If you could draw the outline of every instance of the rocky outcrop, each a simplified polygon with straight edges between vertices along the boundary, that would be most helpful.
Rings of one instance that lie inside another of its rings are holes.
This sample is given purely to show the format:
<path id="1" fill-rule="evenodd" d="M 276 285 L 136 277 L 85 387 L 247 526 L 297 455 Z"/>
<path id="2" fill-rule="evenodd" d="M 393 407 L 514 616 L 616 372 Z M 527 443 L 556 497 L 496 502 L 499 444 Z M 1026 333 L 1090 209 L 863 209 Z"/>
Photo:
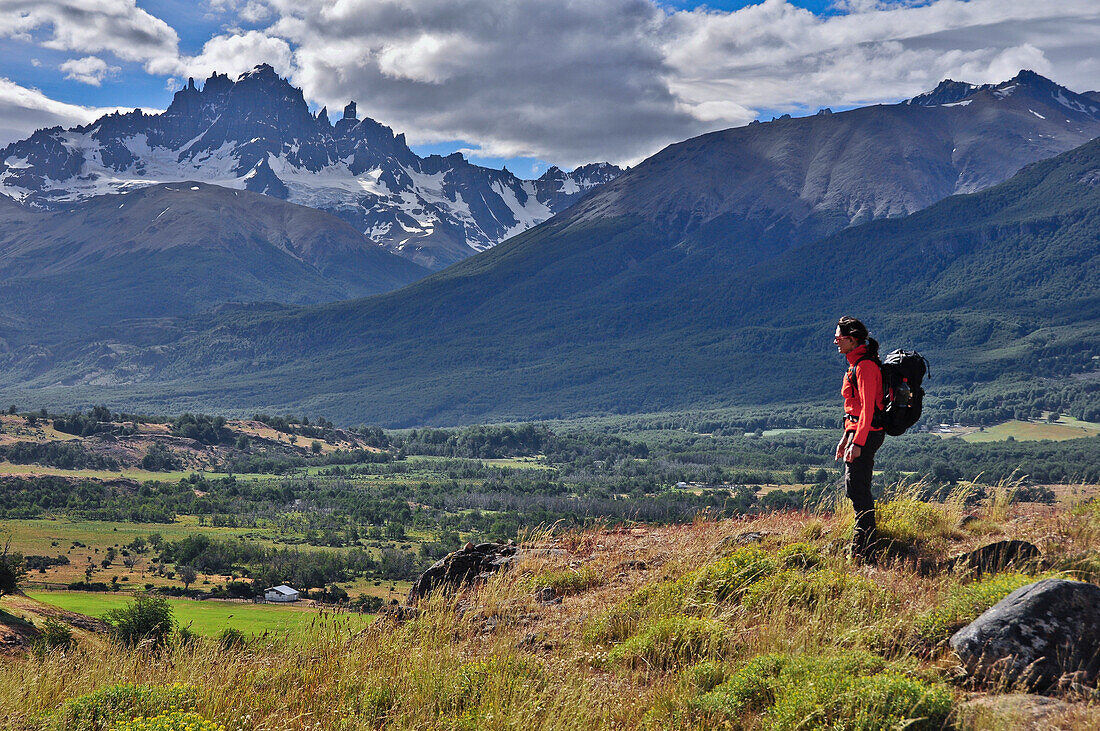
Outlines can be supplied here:
<path id="1" fill-rule="evenodd" d="M 1016 590 L 951 637 L 950 643 L 970 675 L 981 683 L 1008 686 L 1044 691 L 1056 686 L 1064 675 L 1073 673 L 1078 680 L 1094 684 L 1100 669 L 1100 587 L 1089 583 L 1056 579 L 1045 579 Z"/>
<path id="2" fill-rule="evenodd" d="M 410 589 L 406 603 L 411 606 L 436 589 L 457 589 L 480 580 L 486 579 L 494 573 L 511 564 L 517 557 L 517 548 L 514 543 L 505 544 L 497 543 L 483 543 L 476 545 L 468 542 L 462 549 L 449 554 L 435 563 L 419 576 Z"/>
<path id="3" fill-rule="evenodd" d="M 1042 552 L 1033 544 L 1020 540 L 1004 540 L 984 546 L 978 549 L 954 557 L 947 562 L 946 569 L 965 572 L 977 575 L 1000 572 L 1008 568 L 1016 568 L 1039 561 Z"/>

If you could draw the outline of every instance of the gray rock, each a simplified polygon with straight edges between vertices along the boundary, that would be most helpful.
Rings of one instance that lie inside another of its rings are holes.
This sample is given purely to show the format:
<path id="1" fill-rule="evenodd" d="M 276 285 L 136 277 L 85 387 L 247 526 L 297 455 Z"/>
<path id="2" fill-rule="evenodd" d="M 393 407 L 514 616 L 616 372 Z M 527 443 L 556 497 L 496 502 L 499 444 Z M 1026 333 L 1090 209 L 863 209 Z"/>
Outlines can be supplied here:
<path id="1" fill-rule="evenodd" d="M 409 606 L 415 605 L 419 599 L 438 589 L 448 589 L 453 590 L 487 578 L 497 571 L 510 565 L 510 560 L 504 560 L 516 556 L 517 549 L 514 545 L 483 543 L 476 546 L 468 542 L 461 550 L 449 554 L 435 563 L 419 576 L 410 589 L 407 600 Z"/>
<path id="2" fill-rule="evenodd" d="M 1017 567 L 1036 562 L 1041 558 L 1041 552 L 1034 544 L 1020 540 L 1003 540 L 982 547 L 973 551 L 956 556 L 949 560 L 947 566 L 950 570 L 964 571 L 977 575 L 988 573 L 996 573 L 1011 567 Z"/>
<path id="3" fill-rule="evenodd" d="M 1089 683 L 1094 682 L 1100 670 L 1100 587 L 1089 583 L 1054 579 L 1045 579 L 1016 590 L 951 637 L 950 643 L 970 675 L 981 682 L 1044 691 L 1055 685 L 1064 674 L 1082 672 Z"/>

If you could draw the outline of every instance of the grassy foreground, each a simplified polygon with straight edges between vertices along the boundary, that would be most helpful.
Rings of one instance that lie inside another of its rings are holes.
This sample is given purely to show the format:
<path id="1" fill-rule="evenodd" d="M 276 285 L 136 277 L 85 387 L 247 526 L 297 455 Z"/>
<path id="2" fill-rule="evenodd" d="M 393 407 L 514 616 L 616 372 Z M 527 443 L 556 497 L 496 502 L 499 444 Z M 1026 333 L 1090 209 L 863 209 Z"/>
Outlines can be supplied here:
<path id="1" fill-rule="evenodd" d="M 336 616 L 321 619 L 292 637 L 229 647 L 201 638 L 160 651 L 85 642 L 68 651 L 17 659 L 0 665 L 0 725 L 11 729 L 108 728 L 343 729 L 846 728 L 1017 728 L 1020 711 L 973 703 L 1005 696 L 1012 689 L 971 687 L 960 679 L 945 638 L 1016 587 L 1053 573 L 1097 582 L 1100 577 L 1100 502 L 1053 506 L 1013 506 L 1001 494 L 983 508 L 965 508 L 962 498 L 932 505 L 904 496 L 880 507 L 882 529 L 895 540 L 893 558 L 874 568 L 852 566 L 842 555 L 852 516 L 793 513 L 686 525 L 533 535 L 527 545 L 560 550 L 530 555 L 517 569 L 459 597 L 436 597 L 406 622 L 387 618 L 365 627 Z M 1028 539 L 1040 546 L 1048 563 L 978 580 L 942 571 L 920 573 L 911 559 L 915 552 L 928 562 L 1001 538 Z M 1066 695 L 1043 727 L 1085 729 L 1100 726 L 1100 705 Z M 562 603 L 539 604 L 535 589 L 552 587 Z M 127 725 L 134 716 L 169 719 Z"/>

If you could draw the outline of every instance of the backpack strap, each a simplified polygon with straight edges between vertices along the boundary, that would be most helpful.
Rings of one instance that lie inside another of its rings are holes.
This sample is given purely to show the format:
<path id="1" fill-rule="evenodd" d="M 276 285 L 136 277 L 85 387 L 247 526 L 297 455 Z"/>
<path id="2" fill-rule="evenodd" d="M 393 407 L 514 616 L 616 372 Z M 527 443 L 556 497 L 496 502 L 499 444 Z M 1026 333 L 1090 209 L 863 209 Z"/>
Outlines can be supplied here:
<path id="1" fill-rule="evenodd" d="M 855 376 L 856 370 L 859 364 L 868 360 L 874 361 L 875 360 L 872 356 L 864 355 L 858 359 L 855 363 L 850 366 L 847 376 L 850 383 L 854 391 L 858 394 L 858 388 Z"/>
<path id="2" fill-rule="evenodd" d="M 854 391 L 858 396 L 858 385 L 855 377 L 855 373 L 858 365 L 864 361 L 872 361 L 877 363 L 881 371 L 881 362 L 869 355 L 864 355 L 857 360 L 856 363 L 850 366 L 847 377 Z M 876 401 L 874 413 L 872 420 L 872 428 L 880 428 L 883 426 L 883 411 L 878 408 Z M 886 386 L 885 377 L 883 377 L 882 388 L 885 396 L 886 391 Z"/>

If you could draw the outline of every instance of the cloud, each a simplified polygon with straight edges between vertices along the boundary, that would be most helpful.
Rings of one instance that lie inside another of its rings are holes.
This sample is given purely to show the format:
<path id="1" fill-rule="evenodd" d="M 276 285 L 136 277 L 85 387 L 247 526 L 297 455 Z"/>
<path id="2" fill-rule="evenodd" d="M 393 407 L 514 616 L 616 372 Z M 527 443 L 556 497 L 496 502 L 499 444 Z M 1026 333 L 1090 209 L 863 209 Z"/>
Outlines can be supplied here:
<path id="1" fill-rule="evenodd" d="M 207 0 L 201 9 L 227 20 L 196 56 L 181 56 L 176 32 L 129 0 L 2 0 L 0 35 L 35 38 L 48 47 L 141 61 L 150 74 L 203 77 L 215 70 L 235 75 L 265 61 L 302 88 L 309 100 L 337 109 L 354 98 L 361 112 L 405 133 L 414 144 L 466 140 L 487 157 L 528 156 L 565 166 L 602 159 L 631 164 L 672 142 L 710 130 L 743 124 L 762 114 L 895 101 L 928 90 L 945 77 L 977 83 L 1003 80 L 1028 67 L 1078 90 L 1100 88 L 1100 4 L 1094 0 L 837 0 L 834 13 L 821 17 L 783 0 L 768 0 L 730 12 L 710 9 L 671 10 L 659 0 Z"/>
<path id="2" fill-rule="evenodd" d="M 258 30 L 229 35 L 218 35 L 206 42 L 198 56 L 179 59 L 176 74 L 206 79 L 214 70 L 235 77 L 261 63 L 269 63 L 280 75 L 289 76 L 293 70 L 293 53 L 288 43 L 283 39 L 266 35 Z"/>
<path id="3" fill-rule="evenodd" d="M 337 109 L 350 99 L 358 100 L 362 111 L 424 143 L 461 139 L 476 141 L 486 157 L 531 156 L 569 165 L 605 158 L 638 159 L 662 144 L 706 130 L 708 124 L 680 108 L 665 79 L 669 72 L 659 40 L 666 13 L 647 0 L 392 0 L 343 0 L 339 2 L 271 0 L 279 19 L 266 32 L 288 39 L 295 49 L 293 79 L 314 100 Z"/>
<path id="4" fill-rule="evenodd" d="M 86 107 L 59 102 L 51 99 L 36 89 L 29 89 L 4 78 L 0 78 L 0 146 L 25 138 L 38 129 L 56 126 L 68 127 L 86 124 L 104 115 L 116 111 L 131 111 L 127 109 Z"/>
<path id="5" fill-rule="evenodd" d="M 137 7 L 135 0 L 5 0 L 0 6 L 0 35 L 27 40 L 36 39 L 44 48 L 85 53 L 110 53 L 122 60 L 143 63 L 150 73 L 168 73 L 177 58 L 179 38 L 175 30 L 162 20 Z"/>
<path id="6" fill-rule="evenodd" d="M 94 56 L 90 56 L 82 58 L 66 61 L 59 66 L 60 70 L 66 73 L 65 78 L 94 86 L 100 86 L 104 78 L 118 73 L 120 67 L 108 65 L 104 60 Z"/>
<path id="7" fill-rule="evenodd" d="M 362 112 L 407 133 L 414 142 L 473 140 L 487 157 L 531 156 L 565 165 L 606 158 L 630 164 L 671 142 L 705 131 L 746 123 L 765 110 L 806 110 L 895 100 L 925 91 L 947 76 L 977 83 L 1004 80 L 1026 66 L 1077 88 L 1096 88 L 1096 49 L 1100 44 L 1100 4 L 1092 0 L 968 0 L 888 3 L 875 0 L 850 0 L 837 15 L 819 16 L 782 0 L 769 0 L 731 12 L 705 9 L 668 11 L 649 0 L 283 0 L 267 0 L 264 6 L 276 20 L 258 35 L 287 40 L 292 54 L 285 62 L 309 98 L 335 109 L 356 98 Z"/>

